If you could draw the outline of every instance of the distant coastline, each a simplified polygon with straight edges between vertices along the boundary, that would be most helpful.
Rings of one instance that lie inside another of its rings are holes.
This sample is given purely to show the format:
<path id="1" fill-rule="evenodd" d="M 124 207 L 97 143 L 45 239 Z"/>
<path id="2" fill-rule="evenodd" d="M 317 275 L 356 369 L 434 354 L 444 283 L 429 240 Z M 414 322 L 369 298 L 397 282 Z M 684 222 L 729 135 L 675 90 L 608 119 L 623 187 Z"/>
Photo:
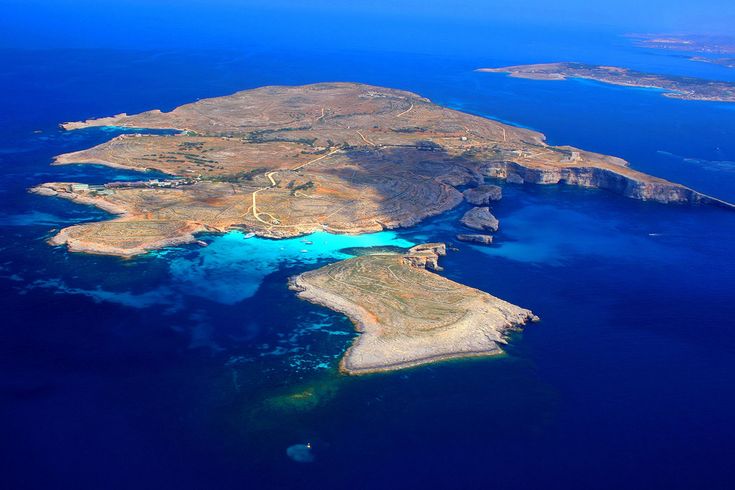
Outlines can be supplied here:
<path id="1" fill-rule="evenodd" d="M 570 62 L 521 65 L 493 68 L 479 68 L 477 72 L 500 73 L 508 73 L 511 77 L 538 80 L 564 80 L 572 78 L 593 80 L 614 85 L 643 88 L 653 88 L 665 91 L 662 95 L 673 98 L 698 101 L 735 102 L 735 83 L 731 82 L 707 80 L 698 78 L 647 73 L 620 67 L 595 65 Z"/>

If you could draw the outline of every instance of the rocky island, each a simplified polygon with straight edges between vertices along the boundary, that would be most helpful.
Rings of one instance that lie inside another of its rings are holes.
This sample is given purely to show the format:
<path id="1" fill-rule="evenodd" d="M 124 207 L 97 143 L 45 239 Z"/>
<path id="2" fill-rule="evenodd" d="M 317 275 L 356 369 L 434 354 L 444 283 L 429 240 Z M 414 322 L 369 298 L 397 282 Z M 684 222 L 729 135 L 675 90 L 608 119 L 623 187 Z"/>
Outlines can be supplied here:
<path id="1" fill-rule="evenodd" d="M 299 297 L 343 313 L 351 319 L 360 333 L 340 362 L 340 371 L 350 374 L 362 374 L 399 369 L 447 359 L 501 354 L 507 333 L 530 321 L 537 320 L 531 311 L 516 306 L 478 290 L 454 282 L 425 269 L 437 269 L 437 258 L 445 253 L 444 244 L 427 244 L 414 247 L 404 254 L 383 254 L 365 255 L 331 264 L 316 270 L 304 273 L 291 279 L 291 288 L 297 291 Z"/>
<path id="2" fill-rule="evenodd" d="M 730 205 L 680 185 L 633 170 L 621 159 L 566 146 L 548 146 L 542 134 L 439 106 L 411 92 L 354 83 L 322 83 L 310 85 L 265 87 L 183 105 L 169 112 L 154 110 L 135 115 L 122 115 L 62 124 L 66 130 L 105 126 L 129 128 L 137 134 L 124 134 L 92 148 L 55 157 L 54 165 L 91 163 L 141 171 L 155 170 L 168 174 L 169 178 L 91 185 L 69 182 L 44 183 L 30 191 L 99 207 L 118 216 L 108 221 L 79 224 L 62 229 L 49 242 L 66 246 L 73 251 L 128 257 L 173 244 L 193 242 L 197 233 L 241 229 L 269 238 L 293 237 L 320 230 L 354 234 L 412 225 L 427 217 L 445 212 L 464 201 L 484 203 L 500 197 L 500 192 L 488 186 L 463 194 L 456 187 L 482 185 L 486 176 L 516 183 L 567 184 L 604 189 L 632 198 L 668 203 L 704 203 L 726 206 Z M 139 129 L 173 129 L 174 135 L 140 134 Z"/>
<path id="3" fill-rule="evenodd" d="M 735 58 L 712 58 L 697 56 L 689 58 L 690 62 L 691 61 L 706 63 L 721 66 L 727 68 L 735 68 Z"/>
<path id="4" fill-rule="evenodd" d="M 665 91 L 662 95 L 672 98 L 703 101 L 735 102 L 735 83 L 723 81 L 709 80 L 691 77 L 647 73 L 619 67 L 592 65 L 580 63 L 554 63 L 521 65 L 496 68 L 479 68 L 478 72 L 507 73 L 512 77 L 539 80 L 565 80 L 570 78 L 587 79 L 615 85 L 645 88 L 657 88 Z"/>
<path id="5" fill-rule="evenodd" d="M 644 48 L 673 51 L 706 53 L 713 54 L 730 54 L 735 53 L 735 39 L 729 36 L 715 35 L 706 35 L 654 34 L 649 33 L 645 34 L 630 34 L 625 37 L 633 39 L 636 46 Z"/>
<path id="6" fill-rule="evenodd" d="M 460 221 L 464 226 L 476 230 L 497 232 L 499 227 L 499 221 L 491 214 L 489 207 L 475 207 L 466 212 L 463 216 Z"/>

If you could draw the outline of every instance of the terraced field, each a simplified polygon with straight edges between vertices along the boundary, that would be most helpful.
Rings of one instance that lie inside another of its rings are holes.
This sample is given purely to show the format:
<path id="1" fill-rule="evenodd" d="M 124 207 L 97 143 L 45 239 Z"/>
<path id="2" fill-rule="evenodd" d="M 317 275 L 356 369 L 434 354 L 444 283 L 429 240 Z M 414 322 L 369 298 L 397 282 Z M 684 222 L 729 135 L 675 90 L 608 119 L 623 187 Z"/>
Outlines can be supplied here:
<path id="1" fill-rule="evenodd" d="M 106 224 L 90 223 L 62 229 L 50 242 L 76 251 L 131 256 L 171 244 L 195 241 L 195 232 L 245 229 L 263 237 L 292 237 L 323 229 L 336 233 L 360 233 L 411 225 L 457 206 L 464 197 L 455 187 L 481 184 L 486 177 L 544 184 L 564 183 L 607 189 L 633 198 L 669 202 L 726 204 L 682 186 L 631 170 L 623 160 L 572 148 L 546 145 L 542 134 L 434 105 L 426 99 L 410 92 L 353 83 L 327 83 L 293 87 L 265 87 L 184 105 L 166 113 L 155 111 L 63 124 L 65 129 L 112 125 L 121 127 L 180 130 L 174 135 L 124 135 L 90 149 L 58 156 L 53 164 L 94 163 L 142 171 L 153 169 L 169 174 L 171 179 L 90 187 L 68 182 L 47 183 L 34 187 L 31 191 L 100 207 L 120 216 Z"/>

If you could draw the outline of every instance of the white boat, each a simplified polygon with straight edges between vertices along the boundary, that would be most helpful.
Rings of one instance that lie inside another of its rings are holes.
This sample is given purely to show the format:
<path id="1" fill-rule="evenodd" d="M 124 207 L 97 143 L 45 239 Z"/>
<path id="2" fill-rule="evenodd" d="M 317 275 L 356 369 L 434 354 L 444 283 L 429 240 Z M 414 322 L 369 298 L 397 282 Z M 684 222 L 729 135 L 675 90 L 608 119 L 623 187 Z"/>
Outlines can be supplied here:
<path id="1" fill-rule="evenodd" d="M 248 233 L 244 235 L 244 238 L 247 239 L 251 238 L 255 236 L 255 233 L 251 232 Z"/>

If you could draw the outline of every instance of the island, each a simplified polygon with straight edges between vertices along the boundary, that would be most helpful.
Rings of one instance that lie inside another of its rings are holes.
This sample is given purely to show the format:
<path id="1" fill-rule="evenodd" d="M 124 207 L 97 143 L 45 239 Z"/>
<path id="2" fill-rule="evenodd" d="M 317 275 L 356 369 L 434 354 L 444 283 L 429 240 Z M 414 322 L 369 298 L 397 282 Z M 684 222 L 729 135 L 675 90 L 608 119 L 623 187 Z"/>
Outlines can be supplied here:
<path id="1" fill-rule="evenodd" d="M 66 130 L 111 126 L 133 134 L 122 134 L 95 147 L 57 156 L 53 164 L 98 164 L 144 172 L 155 169 L 168 177 L 146 179 L 143 173 L 140 181 L 91 185 L 75 182 L 49 182 L 32 187 L 31 192 L 98 207 L 116 216 L 110 220 L 77 224 L 60 230 L 48 240 L 71 251 L 131 257 L 170 245 L 195 242 L 198 233 L 243 230 L 267 238 L 293 237 L 319 231 L 355 234 L 409 226 L 460 205 L 465 198 L 481 204 L 500 197 L 498 190 L 484 186 L 486 177 L 516 183 L 565 184 L 604 189 L 631 198 L 667 203 L 731 205 L 678 184 L 633 170 L 621 159 L 567 146 L 549 146 L 542 134 L 436 105 L 426 98 L 406 91 L 354 83 L 341 82 L 293 86 L 268 86 L 186 104 L 167 112 L 154 110 L 135 115 L 124 114 L 61 125 Z M 168 130 L 173 134 L 145 134 L 146 130 Z M 478 187 L 478 191 L 462 194 L 468 187 Z"/>
<path id="2" fill-rule="evenodd" d="M 727 102 L 735 102 L 735 82 L 710 80 L 691 77 L 647 73 L 619 67 L 594 65 L 570 62 L 535 64 L 511 66 L 496 68 L 479 68 L 478 72 L 501 73 L 508 73 L 511 77 L 539 80 L 565 80 L 570 78 L 587 79 L 620 86 L 661 89 L 666 97 L 689 100 Z"/>
<path id="3" fill-rule="evenodd" d="M 735 68 L 735 58 L 712 58 L 697 56 L 689 58 L 690 61 L 701 62 L 721 66 L 727 68 Z"/>
<path id="4" fill-rule="evenodd" d="M 528 322 L 539 320 L 532 312 L 475 289 L 457 283 L 425 269 L 437 270 L 437 258 L 445 253 L 445 244 L 427 244 L 414 247 L 402 254 L 384 253 L 360 256 L 327 265 L 291 278 L 290 285 L 301 298 L 345 314 L 354 324 L 359 334 L 340 362 L 340 371 L 353 375 L 395 370 L 447 359 L 496 355 L 502 353 L 500 346 L 506 342 L 507 334 Z"/>
<path id="5" fill-rule="evenodd" d="M 498 231 L 499 225 L 499 221 L 491 213 L 489 207 L 474 207 L 464 214 L 460 221 L 463 225 L 469 228 L 482 231 L 482 230 L 495 232 Z"/>
<path id="6" fill-rule="evenodd" d="M 467 234 L 463 233 L 456 235 L 457 240 L 465 242 L 473 243 L 477 244 L 488 245 L 492 244 L 493 240 L 493 236 L 484 234 Z"/>
<path id="7" fill-rule="evenodd" d="M 674 51 L 716 54 L 730 54 L 735 53 L 735 38 L 730 36 L 716 35 L 690 34 L 683 35 L 679 34 L 652 34 L 628 34 L 626 37 L 633 39 L 636 46 L 645 48 Z"/>

